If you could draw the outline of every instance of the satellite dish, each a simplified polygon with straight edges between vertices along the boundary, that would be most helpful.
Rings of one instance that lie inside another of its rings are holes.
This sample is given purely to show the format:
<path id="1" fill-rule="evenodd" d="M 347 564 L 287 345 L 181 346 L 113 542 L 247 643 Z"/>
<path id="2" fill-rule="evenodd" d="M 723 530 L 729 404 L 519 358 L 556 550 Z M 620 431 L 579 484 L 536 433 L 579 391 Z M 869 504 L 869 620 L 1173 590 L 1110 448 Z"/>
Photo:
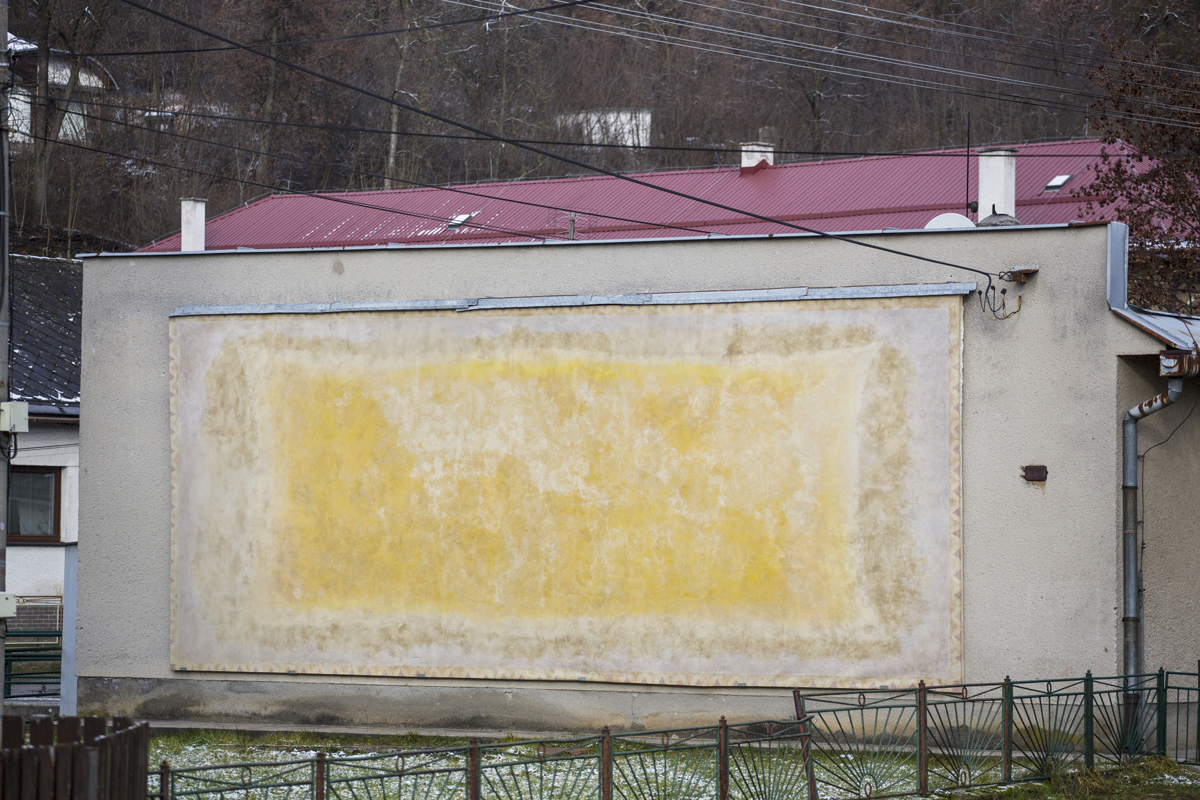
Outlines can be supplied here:
<path id="1" fill-rule="evenodd" d="M 966 216 L 956 213 L 944 213 L 935 217 L 924 226 L 925 230 L 969 228 L 976 227 L 974 223 Z"/>

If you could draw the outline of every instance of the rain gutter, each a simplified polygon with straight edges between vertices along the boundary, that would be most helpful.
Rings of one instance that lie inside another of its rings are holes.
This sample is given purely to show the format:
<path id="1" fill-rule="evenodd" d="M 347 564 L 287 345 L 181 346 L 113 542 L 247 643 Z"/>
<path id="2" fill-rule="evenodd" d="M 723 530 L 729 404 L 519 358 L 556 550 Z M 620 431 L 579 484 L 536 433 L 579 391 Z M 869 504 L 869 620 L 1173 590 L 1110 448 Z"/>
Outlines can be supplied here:
<path id="1" fill-rule="evenodd" d="M 1128 410 L 1123 419 L 1122 454 L 1123 646 L 1122 668 L 1127 693 L 1133 689 L 1132 677 L 1144 673 L 1144 643 L 1142 627 L 1141 575 L 1138 545 L 1138 421 L 1178 401 L 1183 392 L 1184 379 L 1200 375 L 1200 350 L 1192 331 L 1200 329 L 1200 319 L 1183 315 L 1163 315 L 1141 309 L 1128 304 L 1128 226 L 1115 222 L 1108 225 L 1107 301 L 1112 312 L 1172 348 L 1159 352 L 1160 377 L 1167 377 L 1167 390 L 1150 398 Z"/>
<path id="2" fill-rule="evenodd" d="M 1138 546 L 1138 421 L 1177 402 L 1183 394 L 1184 379 L 1200 375 L 1200 352 L 1193 350 L 1164 350 L 1159 353 L 1160 377 L 1167 377 L 1168 390 L 1150 398 L 1128 410 L 1123 418 L 1122 489 L 1123 549 L 1123 671 L 1127 690 L 1131 688 L 1131 676 L 1142 675 L 1144 666 L 1141 614 L 1140 568 Z"/>

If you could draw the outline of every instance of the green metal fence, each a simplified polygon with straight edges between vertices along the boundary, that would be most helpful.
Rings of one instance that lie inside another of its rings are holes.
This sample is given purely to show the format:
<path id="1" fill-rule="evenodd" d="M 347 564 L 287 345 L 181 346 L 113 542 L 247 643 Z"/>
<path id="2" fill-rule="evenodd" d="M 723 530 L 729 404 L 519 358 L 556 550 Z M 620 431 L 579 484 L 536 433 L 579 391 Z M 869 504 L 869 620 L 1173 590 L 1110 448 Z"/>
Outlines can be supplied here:
<path id="1" fill-rule="evenodd" d="M 1195 673 L 1169 672 L 1165 673 L 1162 695 L 1162 706 L 1165 712 L 1156 717 L 1156 740 L 1162 743 L 1161 751 L 1177 762 L 1200 765 L 1200 662 Z"/>
<path id="2" fill-rule="evenodd" d="M 347 757 L 319 754 L 313 759 L 173 769 L 165 761 L 150 781 L 149 795 L 160 800 L 798 800 L 897 797 L 950 789 L 1044 779 L 1064 771 L 1118 765 L 1157 753 L 1185 763 L 1198 763 L 1200 744 L 1200 664 L 1196 673 L 1159 673 L 1137 676 L 1020 681 L 892 690 L 794 691 L 797 719 L 711 726 L 625 734 L 609 732 L 577 738 L 469 745 Z"/>
<path id="3" fill-rule="evenodd" d="M 731 800 L 788 800 L 809 787 L 807 735 L 797 720 L 727 725 L 723 719 L 715 726 L 616 735 L 605 729 L 599 736 L 506 743 L 482 743 L 477 740 L 460 747 L 414 750 L 375 755 L 332 757 L 320 752 L 314 759 L 173 769 L 165 761 L 150 782 L 149 795 L 164 800 L 435 800 L 697 800 L 716 798 Z"/>
<path id="4" fill-rule="evenodd" d="M 60 692 L 62 649 L 62 630 L 10 630 L 6 633 L 7 641 L 4 650 L 4 698 L 58 696 Z"/>

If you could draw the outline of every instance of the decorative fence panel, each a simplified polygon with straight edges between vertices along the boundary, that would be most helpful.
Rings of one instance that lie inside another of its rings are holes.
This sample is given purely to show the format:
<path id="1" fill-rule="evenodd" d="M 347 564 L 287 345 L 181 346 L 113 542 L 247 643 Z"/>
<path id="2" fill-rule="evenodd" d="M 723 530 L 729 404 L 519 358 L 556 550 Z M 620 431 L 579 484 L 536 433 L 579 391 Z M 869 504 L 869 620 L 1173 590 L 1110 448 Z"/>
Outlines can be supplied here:
<path id="1" fill-rule="evenodd" d="M 100 718 L 61 717 L 56 721 L 46 716 L 35 716 L 30 720 L 28 743 L 25 737 L 25 721 L 19 716 L 4 716 L 0 730 L 0 800 L 142 800 L 146 795 L 149 741 L 149 730 L 145 723 L 135 725 L 131 719 L 118 718 L 110 721 Z"/>
<path id="2" fill-rule="evenodd" d="M 834 800 L 922 795 L 933 791 L 1043 779 L 1070 770 L 1118 765 L 1154 753 L 1188 763 L 1200 761 L 1200 668 L 1197 673 L 1165 673 L 1129 677 L 1062 679 L 890 690 L 794 691 L 796 720 L 727 724 L 724 718 L 715 726 L 615 734 L 606 729 L 599 735 L 564 739 L 485 743 L 359 756 L 329 757 L 172 770 L 165 761 L 151 780 L 148 796 L 163 800 Z"/>
<path id="3" fill-rule="evenodd" d="M 802 720 L 768 721 L 729 725 L 722 719 L 717 726 L 620 734 L 605 729 L 600 736 L 483 744 L 476 740 L 464 747 L 413 750 L 377 755 L 330 757 L 321 752 L 314 759 L 173 769 L 165 761 L 151 780 L 147 795 L 158 800 L 480 800 L 789 800 L 809 791 L 812 776 L 809 767 L 808 734 Z"/>
<path id="4" fill-rule="evenodd" d="M 1177 762 L 1200 765 L 1200 662 L 1195 673 L 1168 672 L 1165 676 L 1164 703 L 1166 711 L 1157 721 L 1159 730 L 1158 736 L 1163 742 L 1163 751 Z"/>

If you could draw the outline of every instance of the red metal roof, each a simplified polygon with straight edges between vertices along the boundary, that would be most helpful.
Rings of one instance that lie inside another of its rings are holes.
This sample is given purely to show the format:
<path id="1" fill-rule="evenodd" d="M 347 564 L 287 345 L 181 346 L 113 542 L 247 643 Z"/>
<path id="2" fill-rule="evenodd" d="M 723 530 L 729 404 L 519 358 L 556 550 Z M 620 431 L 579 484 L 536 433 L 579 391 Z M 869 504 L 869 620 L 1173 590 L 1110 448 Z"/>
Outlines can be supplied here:
<path id="1" fill-rule="evenodd" d="M 401 190 L 348 192 L 317 195 L 270 195 L 207 221 L 207 250 L 344 247 L 396 244 L 472 244 L 568 238 L 571 210 L 576 212 L 576 238 L 582 240 L 783 233 L 796 231 L 608 176 L 502 182 Z M 736 167 L 641 173 L 633 176 L 654 185 L 817 230 L 833 232 L 921 228 L 938 213 L 962 212 L 967 195 L 976 196 L 977 160 L 960 149 L 931 153 L 808 161 L 778 165 L 745 175 Z M 1063 223 L 1084 218 L 1085 199 L 1072 196 L 1075 190 L 1090 185 L 1102 145 L 1097 139 L 1020 145 L 1016 171 L 1017 216 L 1023 224 Z M 179 251 L 178 233 L 142 248 L 142 252 Z M 1043 191 L 1054 176 L 1073 175 L 1059 192 Z M 446 224 L 457 216 L 470 214 L 470 221 L 454 229 Z"/>

